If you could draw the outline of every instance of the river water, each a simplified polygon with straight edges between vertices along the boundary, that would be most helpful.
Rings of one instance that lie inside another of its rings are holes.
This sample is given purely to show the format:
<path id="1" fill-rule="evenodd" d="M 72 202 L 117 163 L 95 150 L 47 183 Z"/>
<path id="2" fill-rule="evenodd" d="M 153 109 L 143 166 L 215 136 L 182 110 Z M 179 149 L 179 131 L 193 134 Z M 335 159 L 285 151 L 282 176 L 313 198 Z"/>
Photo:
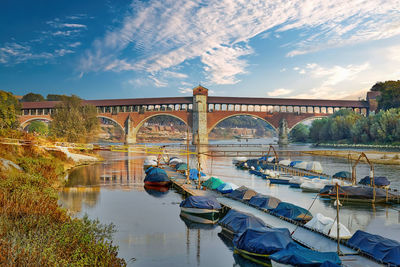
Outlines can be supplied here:
<path id="1" fill-rule="evenodd" d="M 182 220 L 179 215 L 179 204 L 182 199 L 181 195 L 171 190 L 164 192 L 145 190 L 143 186 L 144 173 L 143 168 L 144 155 L 125 152 L 100 152 L 106 161 L 93 165 L 80 167 L 71 172 L 67 185 L 60 194 L 60 203 L 76 216 L 80 217 L 86 214 L 91 218 L 97 218 L 103 223 L 114 223 L 117 230 L 114 236 L 114 244 L 119 245 L 119 255 L 127 260 L 128 265 L 140 266 L 254 266 L 254 264 L 232 253 L 231 243 L 218 235 L 221 230 L 219 226 L 205 228 Z M 204 158 L 203 167 L 208 175 L 218 177 L 224 181 L 250 187 L 261 193 L 274 196 L 284 201 L 296 204 L 310 210 L 314 215 L 319 212 L 332 218 L 336 217 L 336 209 L 331 201 L 316 198 L 316 193 L 304 193 L 299 189 L 294 189 L 284 185 L 269 185 L 266 181 L 245 171 L 236 169 L 232 164 L 232 158 L 226 157 Z M 340 221 L 353 233 L 359 229 L 378 234 L 400 241 L 400 206 L 354 204 L 341 206 Z M 325 173 L 330 174 L 343 170 L 349 171 L 349 165 L 346 160 L 334 158 L 303 156 L 290 158 L 294 160 L 316 160 L 321 162 Z M 394 187 L 400 188 L 400 166 L 392 166 L 376 165 L 375 170 L 376 176 L 387 176 Z M 369 174 L 369 166 L 360 164 L 356 171 L 359 179 Z M 290 145 L 287 150 L 298 150 L 311 149 L 307 146 Z M 229 148 L 235 150 L 255 150 L 261 147 L 251 148 Z M 196 167 L 193 159 L 191 166 Z M 230 142 L 219 141 L 218 144 Z"/>

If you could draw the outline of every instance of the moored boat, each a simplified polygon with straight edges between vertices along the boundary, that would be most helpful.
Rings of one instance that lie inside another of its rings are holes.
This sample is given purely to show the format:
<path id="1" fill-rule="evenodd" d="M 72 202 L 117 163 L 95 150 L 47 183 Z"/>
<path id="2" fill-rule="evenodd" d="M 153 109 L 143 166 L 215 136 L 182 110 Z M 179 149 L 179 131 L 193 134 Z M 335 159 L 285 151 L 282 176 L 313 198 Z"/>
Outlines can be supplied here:
<path id="1" fill-rule="evenodd" d="M 219 220 L 219 224 L 222 228 L 222 233 L 229 238 L 233 239 L 234 235 L 242 232 L 249 228 L 265 227 L 266 226 L 264 222 L 258 218 L 250 214 L 245 213 L 241 212 L 231 209 L 223 218 Z"/>
<path id="2" fill-rule="evenodd" d="M 290 220 L 302 223 L 305 223 L 309 221 L 313 218 L 312 214 L 307 210 L 303 208 L 293 204 L 286 202 L 280 202 L 276 208 L 269 211 L 272 213 L 278 216 L 283 217 Z"/>
<path id="3" fill-rule="evenodd" d="M 221 206 L 216 199 L 212 197 L 198 196 L 190 196 L 184 200 L 180 203 L 181 213 L 182 216 L 187 218 L 195 222 L 207 224 L 213 224 L 217 222 L 219 218 L 219 214 L 220 212 Z"/>
<path id="4" fill-rule="evenodd" d="M 167 174 L 163 169 L 155 167 L 149 167 L 145 172 L 146 174 L 146 178 L 145 176 L 144 183 L 145 185 L 156 186 L 167 186 L 171 184 L 171 182 Z"/>
<path id="5" fill-rule="evenodd" d="M 289 231 L 287 228 L 276 228 L 258 227 L 256 228 L 249 228 L 240 234 L 236 235 L 233 242 L 234 246 L 234 251 L 239 254 L 248 259 L 258 263 L 262 265 L 269 265 L 269 256 L 287 247 L 290 243 L 294 243 Z"/>

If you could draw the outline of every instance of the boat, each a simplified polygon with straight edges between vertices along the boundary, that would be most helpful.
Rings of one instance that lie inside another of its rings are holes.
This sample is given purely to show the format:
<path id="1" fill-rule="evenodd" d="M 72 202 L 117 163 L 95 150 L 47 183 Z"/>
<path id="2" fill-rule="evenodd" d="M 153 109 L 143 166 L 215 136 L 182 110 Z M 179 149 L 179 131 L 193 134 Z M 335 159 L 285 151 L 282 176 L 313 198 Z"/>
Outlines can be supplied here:
<path id="1" fill-rule="evenodd" d="M 168 163 L 169 166 L 174 167 L 178 164 L 181 163 L 183 163 L 183 160 L 179 158 L 175 157 L 171 157 Z"/>
<path id="2" fill-rule="evenodd" d="M 235 165 L 239 164 L 239 163 L 247 161 L 247 158 L 245 157 L 235 157 L 234 159 L 233 157 L 232 163 Z"/>
<path id="3" fill-rule="evenodd" d="M 258 194 L 254 196 L 249 200 L 249 205 L 262 209 L 269 210 L 275 209 L 278 205 L 282 201 L 277 198 L 270 196 L 259 194 Z"/>
<path id="4" fill-rule="evenodd" d="M 351 180 L 352 178 L 352 176 L 350 172 L 346 171 L 342 171 L 335 173 L 333 176 L 333 178 L 341 179 L 346 180 Z"/>
<path id="5" fill-rule="evenodd" d="M 219 224 L 222 228 L 222 232 L 220 232 L 229 238 L 233 239 L 235 235 L 240 233 L 244 231 L 248 228 L 266 227 L 265 223 L 260 219 L 250 214 L 245 213 L 241 212 L 231 209 L 223 218 L 219 220 Z"/>
<path id="6" fill-rule="evenodd" d="M 306 170 L 311 171 L 317 173 L 322 173 L 323 171 L 322 164 L 321 166 L 320 162 L 316 161 L 312 161 L 307 163 Z"/>
<path id="7" fill-rule="evenodd" d="M 304 161 L 300 161 L 300 162 L 295 164 L 293 167 L 300 169 L 302 169 L 306 170 L 308 163 L 309 162 Z"/>
<path id="8" fill-rule="evenodd" d="M 316 178 L 315 179 L 311 179 L 301 184 L 300 183 L 300 188 L 301 188 L 303 192 L 320 192 L 321 189 L 325 187 L 326 183 L 320 179 Z"/>
<path id="9" fill-rule="evenodd" d="M 279 163 L 279 165 L 288 166 L 290 166 L 291 162 L 291 160 L 280 160 Z"/>
<path id="10" fill-rule="evenodd" d="M 271 263 L 273 267 L 294 266 L 308 266 L 312 267 L 317 266 L 341 266 L 341 260 L 336 252 L 320 252 L 303 247 L 300 245 L 292 242 L 285 248 L 275 253 L 270 256 Z"/>
<path id="11" fill-rule="evenodd" d="M 371 180 L 370 176 L 366 176 L 358 182 L 360 183 L 358 184 L 370 186 L 375 186 L 379 188 L 385 188 L 383 189 L 389 188 L 390 184 L 390 181 L 385 177 L 381 176 L 375 177 L 372 179 Z"/>
<path id="12" fill-rule="evenodd" d="M 338 239 L 337 238 L 337 224 L 335 220 L 329 217 L 327 217 L 321 214 L 322 213 L 317 213 L 311 220 L 304 225 L 304 227 L 311 229 L 324 234 L 332 238 Z M 340 239 L 347 239 L 351 238 L 352 234 L 350 232 L 343 224 L 339 223 L 339 235 Z"/>
<path id="13" fill-rule="evenodd" d="M 144 161 L 143 166 L 145 170 L 149 168 L 150 167 L 156 167 L 158 163 L 157 164 L 157 159 L 151 158 L 146 158 Z"/>
<path id="14" fill-rule="evenodd" d="M 312 214 L 307 210 L 303 208 L 293 204 L 286 202 L 280 202 L 276 208 L 271 210 L 270 209 L 270 213 L 274 214 L 280 217 L 284 217 L 285 218 L 296 222 L 305 223 L 309 221 L 313 218 Z"/>
<path id="15" fill-rule="evenodd" d="M 290 243 L 294 243 L 289 231 L 287 228 L 278 228 L 259 227 L 255 228 L 248 228 L 243 232 L 235 236 L 233 241 L 234 247 L 234 252 L 237 253 L 246 258 L 262 265 L 269 265 L 269 259 L 270 255 L 275 253 L 287 247 Z"/>
<path id="16" fill-rule="evenodd" d="M 155 167 L 150 167 L 145 171 L 146 175 L 144 182 L 145 185 L 158 186 L 167 186 L 171 184 L 171 182 L 167 174 L 163 169 Z"/>
<path id="17" fill-rule="evenodd" d="M 348 240 L 347 245 L 371 257 L 377 261 L 386 265 L 391 266 L 400 266 L 400 242 L 377 235 L 369 233 L 359 230 L 357 230 L 352 237 Z"/>
<path id="18" fill-rule="evenodd" d="M 192 180 L 198 180 L 198 176 L 199 172 L 197 169 L 193 168 L 189 170 L 189 178 Z M 200 178 L 203 177 L 204 177 L 207 175 L 205 174 L 204 173 L 200 171 Z"/>
<path id="19" fill-rule="evenodd" d="M 182 162 L 183 163 L 177 163 L 175 166 L 175 170 L 178 172 L 184 173 L 188 168 L 187 164 Z"/>
<path id="20" fill-rule="evenodd" d="M 190 196 L 184 200 L 180 203 L 181 215 L 186 218 L 195 222 L 207 224 L 213 224 L 217 222 L 219 218 L 219 214 L 221 209 L 221 205 L 218 202 L 214 197 L 196 196 Z"/>
<path id="21" fill-rule="evenodd" d="M 339 199 L 343 202 L 362 202 L 369 203 L 373 202 L 378 203 L 383 203 L 388 202 L 392 200 L 395 200 L 399 197 L 381 188 L 376 188 L 368 186 L 339 186 Z M 336 199 L 336 189 L 334 186 L 327 195 L 332 199 Z"/>
<path id="22" fill-rule="evenodd" d="M 240 186 L 242 187 L 237 188 L 227 195 L 227 197 L 238 200 L 245 201 L 249 201 L 253 196 L 257 195 L 257 192 L 245 186 Z"/>
<path id="23" fill-rule="evenodd" d="M 216 191 L 220 192 L 222 194 L 226 194 L 230 193 L 234 190 L 240 187 L 238 187 L 238 186 L 232 183 L 224 183 L 222 184 L 216 188 Z"/>
<path id="24" fill-rule="evenodd" d="M 311 179 L 304 176 L 293 176 L 293 177 L 289 179 L 288 183 L 290 187 L 296 188 L 300 188 L 300 185 L 305 182 L 310 180 Z"/>
<path id="25" fill-rule="evenodd" d="M 224 184 L 224 182 L 218 178 L 212 177 L 210 178 L 204 182 L 203 183 L 202 185 L 207 188 L 212 190 L 216 190 L 220 185 Z"/>

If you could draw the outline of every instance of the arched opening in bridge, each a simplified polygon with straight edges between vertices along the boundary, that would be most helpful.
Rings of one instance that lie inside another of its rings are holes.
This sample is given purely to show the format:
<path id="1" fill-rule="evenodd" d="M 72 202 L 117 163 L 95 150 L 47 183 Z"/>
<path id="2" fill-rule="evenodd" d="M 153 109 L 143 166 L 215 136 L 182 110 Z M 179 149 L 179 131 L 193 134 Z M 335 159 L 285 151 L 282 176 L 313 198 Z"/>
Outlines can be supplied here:
<path id="1" fill-rule="evenodd" d="M 117 122 L 107 117 L 99 116 L 98 116 L 100 124 L 100 128 L 98 136 L 98 141 L 101 142 L 123 142 L 124 140 L 124 134 L 125 136 L 124 130 L 121 125 Z"/>
<path id="2" fill-rule="evenodd" d="M 262 141 L 259 139 L 267 140 L 271 143 L 277 141 L 277 131 L 269 122 L 262 118 L 256 116 L 250 115 L 234 115 L 223 119 L 216 123 L 209 131 L 209 140 L 231 140 L 235 142 L 249 142 L 250 140 L 254 140 Z"/>
<path id="3" fill-rule="evenodd" d="M 187 128 L 186 123 L 181 119 L 177 117 L 170 115 L 156 115 L 147 119 L 138 125 L 136 136 L 137 142 L 168 142 L 181 141 L 186 140 Z M 191 137 L 191 131 L 190 134 Z"/>
<path id="4" fill-rule="evenodd" d="M 325 116 L 316 116 L 314 117 L 310 117 L 298 122 L 289 129 L 289 138 L 290 142 L 293 142 L 306 143 L 310 142 L 310 128 L 313 122 L 317 120 L 320 120 L 326 118 Z"/>
<path id="5" fill-rule="evenodd" d="M 27 132 L 34 133 L 42 135 L 47 135 L 49 131 L 49 127 L 51 120 L 47 118 L 33 118 L 22 123 L 21 126 L 23 130 Z"/>

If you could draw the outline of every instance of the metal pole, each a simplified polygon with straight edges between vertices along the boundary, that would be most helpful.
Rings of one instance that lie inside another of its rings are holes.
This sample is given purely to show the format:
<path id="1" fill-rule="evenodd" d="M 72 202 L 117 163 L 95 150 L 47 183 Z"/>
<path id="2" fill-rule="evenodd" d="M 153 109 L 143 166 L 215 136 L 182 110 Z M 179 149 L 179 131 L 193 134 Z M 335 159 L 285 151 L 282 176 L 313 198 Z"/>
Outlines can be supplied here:
<path id="1" fill-rule="evenodd" d="M 198 168 L 198 189 L 200 189 L 201 185 L 200 179 L 201 177 L 201 171 L 200 154 L 200 142 L 199 133 L 197 130 L 197 152 Z"/>
<path id="2" fill-rule="evenodd" d="M 337 182 L 336 185 L 336 198 L 337 214 L 337 252 L 339 256 L 341 254 L 340 247 L 340 234 L 339 217 L 339 186 Z"/>
<path id="3" fill-rule="evenodd" d="M 189 151 L 189 126 L 187 126 L 186 141 L 187 141 L 186 143 L 187 163 L 187 183 L 189 183 L 190 170 L 189 163 L 190 156 Z"/>
<path id="4" fill-rule="evenodd" d="M 376 197 L 375 183 L 374 178 L 374 168 L 372 162 L 371 164 L 371 175 L 370 179 L 372 180 L 373 186 L 373 203 L 375 203 Z"/>

